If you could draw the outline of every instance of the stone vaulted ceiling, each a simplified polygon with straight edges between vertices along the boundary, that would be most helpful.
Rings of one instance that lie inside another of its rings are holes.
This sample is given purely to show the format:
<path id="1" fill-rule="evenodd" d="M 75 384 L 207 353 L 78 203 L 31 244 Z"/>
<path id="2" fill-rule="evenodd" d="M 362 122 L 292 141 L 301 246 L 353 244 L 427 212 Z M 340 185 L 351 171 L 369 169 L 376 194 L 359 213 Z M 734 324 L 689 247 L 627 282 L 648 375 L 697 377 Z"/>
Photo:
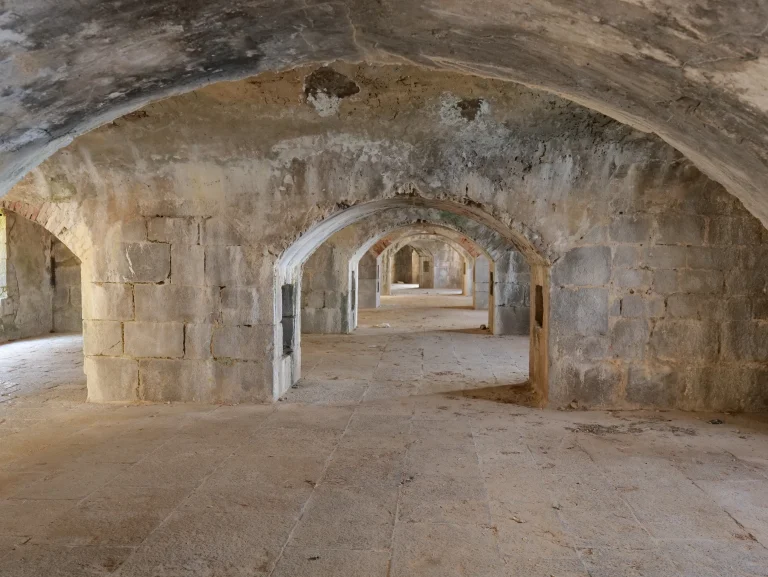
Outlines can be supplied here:
<path id="1" fill-rule="evenodd" d="M 551 91 L 646 131 L 655 132 L 740 198 L 750 210 L 768 224 L 768 53 L 768 2 L 757 0 L 728 1 L 708 0 L 430 0 L 347 0 L 343 2 L 277 0 L 4 0 L 0 5 L 0 194 L 5 193 L 25 172 L 79 134 L 151 101 L 214 81 L 248 76 L 267 70 L 339 59 L 376 62 L 401 61 L 506 79 Z"/>

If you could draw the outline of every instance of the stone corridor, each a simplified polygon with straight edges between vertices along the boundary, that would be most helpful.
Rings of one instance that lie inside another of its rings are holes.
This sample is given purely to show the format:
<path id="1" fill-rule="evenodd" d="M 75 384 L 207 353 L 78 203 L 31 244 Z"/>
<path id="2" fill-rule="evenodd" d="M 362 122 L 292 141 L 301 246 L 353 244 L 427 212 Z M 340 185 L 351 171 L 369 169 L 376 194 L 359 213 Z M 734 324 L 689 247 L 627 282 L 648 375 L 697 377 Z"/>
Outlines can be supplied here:
<path id="1" fill-rule="evenodd" d="M 389 296 L 379 310 L 361 311 L 360 327 L 354 334 L 306 336 L 303 380 L 276 405 L 209 406 L 186 404 L 86 405 L 82 379 L 18 396 L 0 405 L 0 575 L 17 577 L 118 575 L 122 577 L 215 576 L 332 577 L 588 577 L 646 576 L 661 577 L 755 577 L 768 575 L 768 421 L 763 417 L 665 412 L 550 411 L 465 396 L 459 390 L 519 383 L 525 378 L 526 343 L 515 337 L 491 337 L 475 327 L 483 312 L 463 308 L 463 296 Z M 28 348 L 27 364 L 44 365 L 42 347 Z"/>

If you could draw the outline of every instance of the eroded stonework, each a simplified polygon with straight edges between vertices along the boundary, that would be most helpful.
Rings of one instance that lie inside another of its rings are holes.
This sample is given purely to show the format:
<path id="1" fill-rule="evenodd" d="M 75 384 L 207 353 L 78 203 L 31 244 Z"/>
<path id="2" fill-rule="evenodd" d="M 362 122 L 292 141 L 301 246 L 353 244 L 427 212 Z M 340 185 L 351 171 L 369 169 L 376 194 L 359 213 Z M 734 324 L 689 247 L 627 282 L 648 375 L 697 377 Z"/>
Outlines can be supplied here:
<path id="1" fill-rule="evenodd" d="M 280 291 L 287 284 L 300 296 L 300 270 L 304 257 L 335 233 L 369 216 L 410 207 L 445 212 L 444 220 L 463 219 L 482 225 L 521 252 L 530 268 L 531 290 L 542 287 L 541 322 L 532 323 L 532 379 L 541 385 L 542 400 L 560 406 L 575 399 L 592 406 L 650 406 L 755 410 L 766 406 L 766 355 L 763 349 L 766 230 L 734 198 L 663 141 L 557 97 L 497 81 L 420 70 L 412 66 L 333 65 L 360 90 L 347 92 L 330 115 L 307 100 L 306 83 L 316 66 L 213 86 L 160 102 L 83 136 L 40 166 L 13 189 L 10 200 L 55 207 L 71 221 L 66 229 L 82 252 L 86 353 L 91 400 L 156 400 L 235 401 L 275 399 L 297 378 L 301 347 L 284 347 L 284 313 Z"/>

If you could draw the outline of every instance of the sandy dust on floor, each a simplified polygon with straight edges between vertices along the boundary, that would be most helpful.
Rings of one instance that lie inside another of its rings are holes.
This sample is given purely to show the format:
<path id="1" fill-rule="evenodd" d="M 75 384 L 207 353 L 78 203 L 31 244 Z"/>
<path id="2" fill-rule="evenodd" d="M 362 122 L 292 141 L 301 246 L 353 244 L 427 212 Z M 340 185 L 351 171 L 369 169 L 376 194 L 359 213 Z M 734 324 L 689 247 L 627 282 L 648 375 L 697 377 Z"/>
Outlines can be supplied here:
<path id="1" fill-rule="evenodd" d="M 82 386 L 63 377 L 61 385 L 33 390 L 0 405 L 0 575 L 17 577 L 118 575 L 123 576 L 425 577 L 588 576 L 732 577 L 768 575 L 768 417 L 666 412 L 547 411 L 459 396 L 456 389 L 485 379 L 503 383 L 520 363 L 496 358 L 515 351 L 512 341 L 440 326 L 436 311 L 383 310 L 361 315 L 361 328 L 355 335 L 304 339 L 305 383 L 272 406 L 133 405 L 111 406 L 85 404 Z M 42 367 L 46 351 L 41 345 L 24 362 Z M 393 329 L 364 328 L 388 319 Z M 401 323 L 424 327 L 409 333 Z M 360 358 L 356 373 L 349 358 Z"/>

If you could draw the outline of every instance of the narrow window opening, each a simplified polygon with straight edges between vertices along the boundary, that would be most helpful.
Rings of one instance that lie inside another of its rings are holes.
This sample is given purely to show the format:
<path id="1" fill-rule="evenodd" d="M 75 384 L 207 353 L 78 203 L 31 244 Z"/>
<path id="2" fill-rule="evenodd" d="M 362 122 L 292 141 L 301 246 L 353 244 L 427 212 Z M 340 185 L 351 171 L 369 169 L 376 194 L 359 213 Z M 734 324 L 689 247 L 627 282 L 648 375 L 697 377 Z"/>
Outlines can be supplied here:
<path id="1" fill-rule="evenodd" d="M 352 310 L 355 310 L 356 306 L 357 299 L 356 294 L 356 275 L 353 271 L 351 279 L 351 306 Z"/>
<path id="2" fill-rule="evenodd" d="M 282 320 L 281 320 L 283 335 L 283 355 L 290 355 L 293 351 L 293 347 L 295 331 L 294 293 L 294 286 L 290 284 L 282 285 Z"/>
<path id="3" fill-rule="evenodd" d="M 423 272 L 424 272 L 428 273 L 430 270 L 429 265 L 429 261 L 426 261 L 426 259 L 423 263 Z"/>
<path id="4" fill-rule="evenodd" d="M 489 274 L 489 292 L 490 296 L 494 296 L 494 272 L 491 271 Z"/>
<path id="5" fill-rule="evenodd" d="M 535 322 L 538 327 L 543 327 L 543 287 L 540 285 L 536 285 L 535 290 Z"/>

